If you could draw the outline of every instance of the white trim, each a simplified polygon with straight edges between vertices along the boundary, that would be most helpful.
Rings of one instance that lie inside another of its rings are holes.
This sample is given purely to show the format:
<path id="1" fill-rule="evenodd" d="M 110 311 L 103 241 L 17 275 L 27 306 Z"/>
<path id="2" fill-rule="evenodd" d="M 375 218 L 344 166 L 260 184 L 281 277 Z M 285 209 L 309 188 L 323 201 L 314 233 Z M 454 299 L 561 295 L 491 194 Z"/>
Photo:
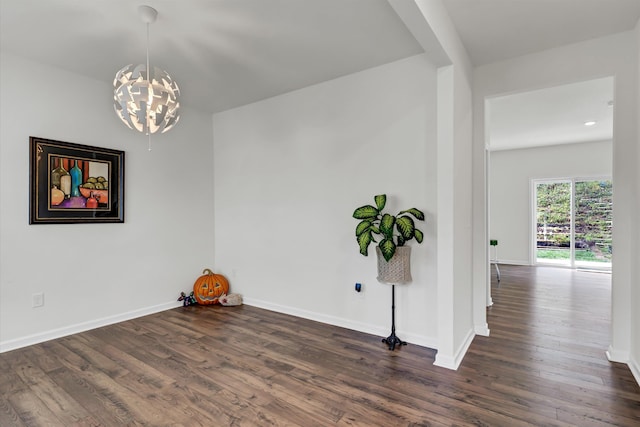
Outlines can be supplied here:
<path id="1" fill-rule="evenodd" d="M 449 369 L 453 370 L 457 370 L 474 338 L 475 334 L 473 330 L 469 330 L 468 334 L 464 341 L 452 357 L 450 356 L 443 356 L 439 351 L 436 355 L 434 363 L 435 366 L 443 367 Z"/>
<path id="2" fill-rule="evenodd" d="M 390 328 L 381 327 L 344 318 L 326 315 L 321 313 L 313 312 L 289 306 L 284 306 L 250 298 L 244 298 L 242 303 L 252 306 L 280 313 L 294 316 L 335 326 L 353 330 L 382 337 L 387 337 L 390 332 Z M 423 335 L 405 332 L 397 330 L 397 334 L 405 341 L 409 343 L 434 349 L 437 349 L 437 341 L 436 337 L 430 337 Z"/>
<path id="3" fill-rule="evenodd" d="M 638 385 L 640 385 L 640 364 L 634 359 L 630 359 L 628 365 Z"/>
<path id="4" fill-rule="evenodd" d="M 162 304 L 90 321 L 31 335 L 16 339 L 0 342 L 0 353 L 2 353 L 70 335 L 156 313 L 179 307 L 181 303 L 173 301 L 168 303 Z M 244 304 L 277 312 L 307 319 L 362 332 L 382 337 L 386 337 L 389 333 L 389 329 L 346 319 L 298 309 L 294 307 L 283 306 L 249 298 L 244 298 Z M 437 338 L 423 335 L 399 331 L 398 335 L 407 342 L 437 350 Z"/>
<path id="5" fill-rule="evenodd" d="M 105 326 L 164 311 L 182 306 L 180 302 L 172 301 L 167 303 L 157 305 L 94 320 L 47 331 L 11 340 L 0 342 L 0 353 L 2 353 L 36 344 L 74 334 Z"/>
<path id="6" fill-rule="evenodd" d="M 485 306 L 489 307 L 493 306 L 491 280 L 491 265 L 489 244 L 491 239 L 491 161 L 490 115 L 491 111 L 490 104 L 485 96 L 484 103 L 484 143 L 485 147 L 484 152 L 484 182 L 485 186 L 484 203 L 484 228 L 485 234 L 484 238 L 483 251 L 484 264 L 490 267 L 485 270 L 485 280 L 484 284 L 485 290 Z M 486 321 L 486 310 L 483 311 L 485 323 Z M 496 253 L 496 263 L 498 263 L 497 252 Z"/>
<path id="7" fill-rule="evenodd" d="M 537 185 L 535 179 L 530 178 L 529 211 L 529 224 L 530 228 L 529 239 L 529 265 L 535 266 L 537 262 L 537 191 Z"/>
<path id="8" fill-rule="evenodd" d="M 526 261 L 518 260 L 498 259 L 497 264 L 502 265 L 514 265 L 527 266 L 531 266 L 531 264 Z"/>
<path id="9" fill-rule="evenodd" d="M 629 361 L 629 352 L 627 351 L 623 351 L 617 350 L 610 346 L 606 352 L 606 355 L 609 361 L 614 362 L 627 364 Z"/>
<path id="10" fill-rule="evenodd" d="M 490 336 L 490 330 L 487 322 L 482 325 L 477 325 L 474 327 L 475 333 L 476 335 L 485 336 L 487 337 Z"/>

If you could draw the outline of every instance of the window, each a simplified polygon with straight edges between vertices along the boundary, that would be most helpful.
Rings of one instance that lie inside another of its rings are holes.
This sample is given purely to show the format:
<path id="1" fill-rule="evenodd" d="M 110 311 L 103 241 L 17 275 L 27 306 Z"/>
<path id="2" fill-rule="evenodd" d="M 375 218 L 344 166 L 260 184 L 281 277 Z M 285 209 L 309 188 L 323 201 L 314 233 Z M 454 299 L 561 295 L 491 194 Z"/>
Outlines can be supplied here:
<path id="1" fill-rule="evenodd" d="M 573 179 L 538 181 L 533 182 L 535 206 L 534 223 L 535 260 L 537 264 L 548 264 L 584 268 L 610 269 L 612 257 L 612 183 L 610 179 L 592 179 Z"/>

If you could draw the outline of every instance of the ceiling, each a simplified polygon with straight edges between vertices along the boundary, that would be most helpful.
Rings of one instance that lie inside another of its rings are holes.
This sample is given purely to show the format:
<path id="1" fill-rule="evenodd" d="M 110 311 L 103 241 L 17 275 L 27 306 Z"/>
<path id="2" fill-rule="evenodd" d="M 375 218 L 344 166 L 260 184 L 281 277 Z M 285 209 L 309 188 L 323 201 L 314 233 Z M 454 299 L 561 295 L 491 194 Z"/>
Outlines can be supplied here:
<path id="1" fill-rule="evenodd" d="M 609 77 L 505 96 L 487 99 L 487 108 L 489 120 L 490 147 L 491 151 L 518 148 L 522 148 L 582 142 L 611 140 L 613 136 L 613 95 L 614 81 L 613 77 Z M 596 122 L 588 127 L 585 122 Z"/>
<path id="2" fill-rule="evenodd" d="M 146 31 L 137 11 L 139 4 L 147 4 L 159 10 L 158 21 L 150 26 L 150 54 L 152 64 L 164 69 L 180 84 L 182 106 L 213 113 L 236 107 L 424 52 L 389 3 L 411 0 L 93 0 L 0 0 L 0 49 L 111 84 L 115 73 L 126 64 L 144 63 Z M 474 64 L 479 65 L 609 34 L 633 29 L 640 16 L 640 0 L 442 0 Z M 532 116 L 545 111 L 529 111 Z"/>
<path id="3" fill-rule="evenodd" d="M 640 17 L 640 0 L 442 0 L 474 65 L 478 66 L 552 48 L 634 29 Z M 611 140 L 613 136 L 613 106 L 608 104 L 613 101 L 613 78 L 607 78 L 499 97 L 487 100 L 489 112 L 489 145 L 491 150 L 501 150 L 581 142 Z M 585 121 L 597 121 L 594 126 L 584 126 Z"/>
<path id="4" fill-rule="evenodd" d="M 145 62 L 146 28 L 138 13 L 138 5 L 147 4 L 159 11 L 157 21 L 150 25 L 150 58 L 152 64 L 166 70 L 180 86 L 182 105 L 210 112 L 217 112 L 246 104 L 420 53 L 422 49 L 386 0 L 84 0 L 0 0 L 0 48 L 111 84 L 116 72 L 125 65 Z"/>
<path id="5" fill-rule="evenodd" d="M 481 65 L 540 51 L 563 45 L 582 41 L 633 29 L 640 17 L 640 0 L 442 0 L 474 65 Z"/>

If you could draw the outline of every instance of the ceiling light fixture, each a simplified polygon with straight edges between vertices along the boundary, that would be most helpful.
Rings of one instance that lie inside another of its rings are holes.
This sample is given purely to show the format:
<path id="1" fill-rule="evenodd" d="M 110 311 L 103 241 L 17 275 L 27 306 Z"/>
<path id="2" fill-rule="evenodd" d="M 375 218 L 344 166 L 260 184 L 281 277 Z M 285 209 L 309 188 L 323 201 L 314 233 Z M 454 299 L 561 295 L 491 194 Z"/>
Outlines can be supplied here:
<path id="1" fill-rule="evenodd" d="M 588 121 L 584 122 L 584 125 L 590 127 L 588 126 L 592 126 L 596 124 L 596 121 Z"/>
<path id="2" fill-rule="evenodd" d="M 157 11 L 152 7 L 143 5 L 138 8 L 141 19 L 146 25 L 147 40 L 146 53 L 146 64 L 140 64 L 136 66 L 130 64 L 118 71 L 113 82 L 114 88 L 114 110 L 123 123 L 131 129 L 144 133 L 149 136 L 149 150 L 151 150 L 150 135 L 158 132 L 163 133 L 171 129 L 179 121 L 179 104 L 178 97 L 180 93 L 177 83 L 173 81 L 167 72 L 155 67 L 150 79 L 149 52 L 149 24 L 155 22 L 157 17 Z"/>

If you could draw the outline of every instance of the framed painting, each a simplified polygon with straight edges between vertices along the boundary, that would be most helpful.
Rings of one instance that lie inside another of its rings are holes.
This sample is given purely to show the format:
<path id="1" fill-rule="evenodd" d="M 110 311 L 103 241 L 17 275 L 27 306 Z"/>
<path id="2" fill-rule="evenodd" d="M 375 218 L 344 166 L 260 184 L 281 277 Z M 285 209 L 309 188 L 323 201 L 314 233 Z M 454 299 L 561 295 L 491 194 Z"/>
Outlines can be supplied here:
<path id="1" fill-rule="evenodd" d="M 30 137 L 30 224 L 95 223 L 124 223 L 124 151 L 90 146 L 35 137 Z"/>

